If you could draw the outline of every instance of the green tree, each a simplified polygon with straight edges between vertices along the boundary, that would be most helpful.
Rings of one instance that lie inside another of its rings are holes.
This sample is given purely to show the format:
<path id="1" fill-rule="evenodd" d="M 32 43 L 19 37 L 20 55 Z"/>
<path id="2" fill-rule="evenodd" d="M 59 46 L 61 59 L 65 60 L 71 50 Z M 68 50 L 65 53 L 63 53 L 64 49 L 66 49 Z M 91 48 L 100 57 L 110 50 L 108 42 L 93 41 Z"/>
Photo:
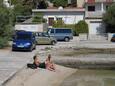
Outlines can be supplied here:
<path id="1" fill-rule="evenodd" d="M 66 7 L 68 4 L 68 0 L 52 0 L 52 1 L 54 5 L 54 6 L 59 7 L 59 6 Z"/>
<path id="2" fill-rule="evenodd" d="M 21 3 L 22 3 L 23 0 L 9 0 L 9 3 L 11 3 L 11 5 L 15 5 Z"/>
<path id="3" fill-rule="evenodd" d="M 31 13 L 31 7 L 27 6 L 29 5 L 16 4 L 14 7 L 14 12 L 16 16 L 26 16 L 31 15 L 32 11 Z"/>
<path id="4" fill-rule="evenodd" d="M 8 45 L 8 42 L 12 34 L 12 21 L 10 17 L 12 17 L 12 13 L 9 11 L 11 10 L 2 6 L 0 6 L 0 48 L 2 48 Z"/>
<path id="5" fill-rule="evenodd" d="M 83 20 L 79 21 L 76 25 L 75 23 L 75 29 L 74 30 L 77 34 L 82 33 L 88 33 L 88 24 Z"/>
<path id="6" fill-rule="evenodd" d="M 43 0 L 44 1 L 40 1 L 38 7 L 40 9 L 46 9 L 48 7 L 48 3 L 47 2 Z"/>
<path id="7" fill-rule="evenodd" d="M 106 30 L 107 32 L 111 32 L 114 33 L 115 31 L 115 3 L 113 4 L 109 7 L 107 11 L 103 16 L 103 20 L 106 26 Z"/>
<path id="8" fill-rule="evenodd" d="M 0 0 L 0 7 L 3 6 L 3 0 Z"/>

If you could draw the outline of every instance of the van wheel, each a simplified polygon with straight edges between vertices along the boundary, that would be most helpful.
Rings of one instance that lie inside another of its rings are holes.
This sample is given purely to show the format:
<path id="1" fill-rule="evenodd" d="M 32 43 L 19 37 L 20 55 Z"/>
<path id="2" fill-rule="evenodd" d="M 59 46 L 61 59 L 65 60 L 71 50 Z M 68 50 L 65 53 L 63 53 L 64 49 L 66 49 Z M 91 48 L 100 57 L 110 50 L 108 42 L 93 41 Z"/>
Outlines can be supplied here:
<path id="1" fill-rule="evenodd" d="M 54 45 L 57 43 L 54 41 L 52 41 L 51 44 Z"/>
<path id="2" fill-rule="evenodd" d="M 67 42 L 69 42 L 70 39 L 67 37 L 66 36 L 64 40 Z"/>

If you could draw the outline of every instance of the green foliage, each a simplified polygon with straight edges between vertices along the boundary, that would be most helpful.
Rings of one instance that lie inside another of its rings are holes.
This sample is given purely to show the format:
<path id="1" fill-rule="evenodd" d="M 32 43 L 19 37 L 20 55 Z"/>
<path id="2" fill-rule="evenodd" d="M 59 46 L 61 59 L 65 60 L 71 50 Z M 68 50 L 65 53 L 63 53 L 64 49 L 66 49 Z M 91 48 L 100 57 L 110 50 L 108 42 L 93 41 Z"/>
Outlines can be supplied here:
<path id="1" fill-rule="evenodd" d="M 11 18 L 12 12 L 10 12 L 10 9 L 6 8 L 1 6 L 0 9 L 0 22 L 1 20 L 0 25 L 0 48 L 2 48 L 6 46 L 7 46 L 9 40 L 12 34 L 12 28 L 11 30 L 12 26 L 12 22 Z"/>
<path id="2" fill-rule="evenodd" d="M 40 9 L 47 9 L 48 5 L 48 3 L 47 2 L 43 0 L 44 1 L 40 1 L 38 7 Z"/>
<path id="3" fill-rule="evenodd" d="M 0 7 L 3 6 L 3 0 L 0 0 Z"/>
<path id="4" fill-rule="evenodd" d="M 54 0 L 52 1 L 54 5 L 55 6 L 57 7 L 61 6 L 66 7 L 68 4 L 68 0 Z"/>
<path id="5" fill-rule="evenodd" d="M 9 0 L 9 2 L 13 5 L 20 4 L 18 3 L 22 4 L 22 0 Z"/>
<path id="6" fill-rule="evenodd" d="M 64 23 L 63 20 L 58 20 L 53 22 L 53 27 L 58 27 L 56 28 L 64 27 Z"/>
<path id="7" fill-rule="evenodd" d="M 103 16 L 103 20 L 106 25 L 108 30 L 106 30 L 110 32 L 114 31 L 115 33 L 115 3 L 113 4 L 109 7 L 107 11 Z M 109 31 L 109 29 L 110 29 L 110 30 Z M 113 29 L 113 30 L 112 31 L 112 29 Z"/>
<path id="8" fill-rule="evenodd" d="M 3 37 L 5 38 L 0 37 L 0 49 L 4 48 L 4 47 L 8 46 L 8 43 L 7 38 Z"/>
<path id="9" fill-rule="evenodd" d="M 48 22 L 46 21 L 48 20 L 43 18 L 42 21 L 44 23 Z"/>
<path id="10" fill-rule="evenodd" d="M 31 13 L 31 7 L 27 6 L 29 5 L 16 4 L 14 7 L 14 12 L 16 16 L 26 16 L 31 15 L 32 11 Z"/>
<path id="11" fill-rule="evenodd" d="M 75 32 L 79 34 L 80 33 L 88 33 L 88 24 L 83 20 L 81 21 L 80 21 L 76 24 L 75 25 L 75 29 L 73 30 L 77 31 Z"/>
<path id="12" fill-rule="evenodd" d="M 3 7 L 0 7 L 0 19 L 1 23 L 0 21 L 0 27 L 4 27 L 4 24 L 8 24 L 9 22 L 9 15 L 8 17 L 9 11 Z"/>
<path id="13" fill-rule="evenodd" d="M 35 23 L 46 23 L 47 20 L 45 19 L 43 19 L 43 14 L 42 13 L 39 13 L 35 14 L 35 16 L 33 18 L 32 22 Z"/>

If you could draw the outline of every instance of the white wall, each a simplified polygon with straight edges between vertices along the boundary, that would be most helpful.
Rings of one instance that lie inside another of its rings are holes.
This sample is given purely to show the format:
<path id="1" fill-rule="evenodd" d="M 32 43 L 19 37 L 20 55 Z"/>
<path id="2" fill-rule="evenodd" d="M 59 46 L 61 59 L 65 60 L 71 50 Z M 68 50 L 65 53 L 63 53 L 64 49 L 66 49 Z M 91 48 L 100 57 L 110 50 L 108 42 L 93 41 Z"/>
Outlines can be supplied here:
<path id="1" fill-rule="evenodd" d="M 79 22 L 77 21 L 84 20 L 84 13 L 82 12 L 78 13 L 80 12 L 65 12 L 61 13 L 57 12 L 52 12 L 54 13 L 44 13 L 44 18 L 48 20 L 49 17 L 53 17 L 55 21 L 57 19 L 55 18 L 59 18 L 58 17 L 63 19 L 61 20 L 63 20 L 65 24 L 74 24 Z M 47 22 L 48 24 L 48 21 Z"/>
<path id="2" fill-rule="evenodd" d="M 94 5 L 95 7 L 95 11 L 102 11 L 102 8 L 104 12 L 105 10 L 106 12 L 106 6 L 111 4 L 103 3 L 103 8 L 102 7 L 102 3 L 96 3 L 94 4 L 86 4 L 85 7 L 87 12 L 88 10 L 88 6 L 90 6 Z"/>
<path id="3" fill-rule="evenodd" d="M 34 32 L 43 32 L 44 28 L 43 29 L 43 24 L 16 24 L 15 26 L 15 30 L 22 30 Z"/>
<path id="4" fill-rule="evenodd" d="M 105 27 L 102 23 L 102 19 L 86 19 L 86 21 L 88 24 L 89 30 L 89 34 L 100 34 L 105 33 Z"/>
<path id="5" fill-rule="evenodd" d="M 87 12 L 88 10 L 88 6 L 95 6 L 95 11 L 101 11 L 101 4 L 99 3 L 95 3 L 97 4 L 86 4 L 85 7 Z"/>

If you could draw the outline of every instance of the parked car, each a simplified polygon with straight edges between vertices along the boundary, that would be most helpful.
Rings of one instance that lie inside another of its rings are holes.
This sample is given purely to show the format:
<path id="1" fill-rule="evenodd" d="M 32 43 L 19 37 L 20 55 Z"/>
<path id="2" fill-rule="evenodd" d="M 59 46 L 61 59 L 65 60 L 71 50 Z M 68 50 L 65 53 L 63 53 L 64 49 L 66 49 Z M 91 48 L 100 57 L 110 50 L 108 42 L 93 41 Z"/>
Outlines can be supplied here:
<path id="1" fill-rule="evenodd" d="M 111 42 L 115 42 L 115 34 L 114 34 L 111 39 Z"/>
<path id="2" fill-rule="evenodd" d="M 36 40 L 37 44 L 49 44 L 54 45 L 58 42 L 57 41 L 54 37 L 52 37 L 46 33 L 44 32 L 40 32 L 42 33 L 37 33 Z"/>
<path id="3" fill-rule="evenodd" d="M 33 32 L 19 31 L 18 32 L 17 31 L 13 40 L 12 48 L 13 52 L 15 50 L 27 50 L 31 51 L 36 48 L 36 43 L 35 34 Z"/>
<path id="4" fill-rule="evenodd" d="M 67 42 L 71 40 L 72 38 L 73 40 L 73 34 L 72 29 L 58 28 L 51 28 L 48 30 L 48 34 L 53 37 L 54 37 L 58 40 L 63 40 Z"/>

